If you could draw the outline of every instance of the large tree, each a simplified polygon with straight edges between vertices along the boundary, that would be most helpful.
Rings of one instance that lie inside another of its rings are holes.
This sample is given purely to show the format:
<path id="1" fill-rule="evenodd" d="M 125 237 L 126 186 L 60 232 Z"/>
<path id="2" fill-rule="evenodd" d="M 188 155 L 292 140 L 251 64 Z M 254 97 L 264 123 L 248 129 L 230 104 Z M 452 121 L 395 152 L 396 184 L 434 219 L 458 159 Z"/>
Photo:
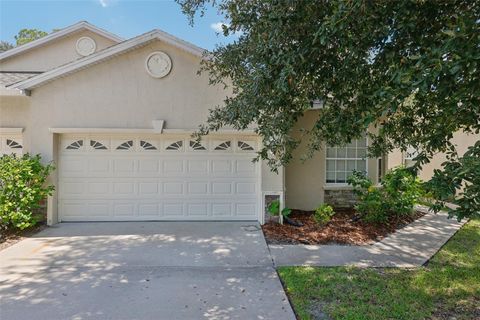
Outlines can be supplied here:
<path id="1" fill-rule="evenodd" d="M 177 0 L 192 22 L 197 13 L 202 13 L 211 5 L 227 18 L 224 27 L 224 35 L 237 34 L 239 38 L 232 43 L 219 46 L 210 53 L 201 70 L 209 71 L 212 84 L 223 84 L 232 88 L 234 95 L 226 99 L 224 105 L 212 109 L 207 122 L 200 130 L 204 134 L 227 125 L 242 129 L 255 122 L 257 131 L 264 139 L 264 147 L 258 156 L 267 160 L 272 168 L 288 163 L 301 139 L 291 133 L 297 121 L 316 99 L 324 103 L 315 124 L 301 135 L 309 144 L 308 157 L 321 148 L 323 142 L 330 144 L 344 144 L 360 136 L 370 126 L 379 127 L 378 133 L 371 135 L 370 156 L 378 156 L 398 148 L 405 150 L 411 145 L 418 149 L 416 169 L 428 162 L 437 152 L 448 152 L 448 161 L 442 170 L 437 170 L 429 185 L 432 192 L 442 200 L 461 198 L 460 207 L 454 214 L 459 217 L 478 215 L 480 210 L 480 142 L 471 147 L 466 157 L 455 154 L 451 139 L 454 132 L 478 133 L 480 129 L 480 0 L 454 0 L 356 1 L 352 0 L 322 1 L 290 0 L 277 1 L 255 0 Z"/>
<path id="2" fill-rule="evenodd" d="M 15 47 L 10 43 L 6 41 L 0 41 L 0 53 L 3 52 L 4 52 L 13 48 Z"/>
<path id="3" fill-rule="evenodd" d="M 17 46 L 39 39 L 47 35 L 48 35 L 48 33 L 44 31 L 36 29 L 21 29 L 15 37 L 16 43 Z"/>

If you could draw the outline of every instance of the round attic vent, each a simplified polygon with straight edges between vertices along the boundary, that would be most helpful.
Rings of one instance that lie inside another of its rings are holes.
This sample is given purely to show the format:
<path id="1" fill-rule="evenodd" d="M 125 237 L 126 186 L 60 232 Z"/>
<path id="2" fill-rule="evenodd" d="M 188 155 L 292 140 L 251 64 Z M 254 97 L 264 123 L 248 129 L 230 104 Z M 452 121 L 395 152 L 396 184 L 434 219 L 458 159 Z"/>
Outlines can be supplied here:
<path id="1" fill-rule="evenodd" d="M 77 40 L 76 45 L 76 50 L 79 55 L 83 56 L 87 56 L 95 52 L 96 48 L 96 44 L 94 40 L 92 38 L 88 37 L 82 37 Z"/>
<path id="2" fill-rule="evenodd" d="M 145 66 L 147 71 L 149 75 L 155 78 L 162 78 L 169 74 L 171 70 L 172 66 L 172 62 L 170 58 L 166 53 L 159 51 L 149 54 L 145 62 Z"/>

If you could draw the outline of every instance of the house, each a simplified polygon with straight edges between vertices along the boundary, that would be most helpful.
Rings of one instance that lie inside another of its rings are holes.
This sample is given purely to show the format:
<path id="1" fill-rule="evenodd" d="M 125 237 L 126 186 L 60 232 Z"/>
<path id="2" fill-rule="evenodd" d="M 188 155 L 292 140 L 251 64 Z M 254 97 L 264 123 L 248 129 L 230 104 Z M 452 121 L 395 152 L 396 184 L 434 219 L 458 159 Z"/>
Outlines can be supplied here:
<path id="1" fill-rule="evenodd" d="M 401 152 L 376 159 L 365 159 L 367 139 L 360 139 L 343 148 L 327 147 L 306 163 L 297 161 L 273 174 L 264 162 L 252 162 L 263 141 L 251 130 L 240 131 L 225 129 L 213 133 L 198 142 L 190 136 L 207 117 L 210 108 L 221 103 L 229 93 L 224 88 L 209 85 L 208 74 L 196 74 L 205 50 L 159 30 L 154 30 L 127 40 L 85 22 L 81 22 L 0 54 L 0 153 L 39 153 L 47 161 L 55 161 L 57 169 L 50 178 L 56 189 L 55 195 L 48 199 L 48 224 L 64 221 L 188 220 L 239 220 L 264 222 L 266 199 L 279 198 L 292 208 L 311 209 L 324 201 L 339 204 L 350 201 L 351 193 L 345 182 L 346 176 L 354 169 L 365 171 L 376 182 L 386 169 L 403 162 Z M 316 110 L 311 110 L 299 123 L 299 128 L 314 121 Z"/>

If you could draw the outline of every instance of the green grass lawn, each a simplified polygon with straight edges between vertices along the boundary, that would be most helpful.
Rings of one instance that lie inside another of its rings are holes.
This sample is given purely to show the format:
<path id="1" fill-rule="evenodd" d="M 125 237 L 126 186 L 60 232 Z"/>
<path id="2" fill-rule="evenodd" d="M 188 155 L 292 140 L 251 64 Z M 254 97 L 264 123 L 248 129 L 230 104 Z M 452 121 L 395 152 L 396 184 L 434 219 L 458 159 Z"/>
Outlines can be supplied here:
<path id="1" fill-rule="evenodd" d="M 319 267 L 279 267 L 279 273 L 296 312 L 300 319 L 467 319 L 480 319 L 480 220 L 472 220 L 465 225 L 433 258 L 426 267 L 411 269 L 389 268 Z"/>

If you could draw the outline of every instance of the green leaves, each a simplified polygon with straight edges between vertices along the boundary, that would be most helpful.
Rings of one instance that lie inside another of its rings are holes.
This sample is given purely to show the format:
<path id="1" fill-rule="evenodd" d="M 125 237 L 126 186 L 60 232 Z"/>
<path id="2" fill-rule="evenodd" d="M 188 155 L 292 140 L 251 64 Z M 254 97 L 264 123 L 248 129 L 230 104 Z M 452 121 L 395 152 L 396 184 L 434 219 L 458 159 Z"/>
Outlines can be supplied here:
<path id="1" fill-rule="evenodd" d="M 357 195 L 359 200 L 356 209 L 364 215 L 363 220 L 371 222 L 382 223 L 387 221 L 390 216 L 403 216 L 412 214 L 414 206 L 424 194 L 422 183 L 411 171 L 403 167 L 398 167 L 386 173 L 381 182 L 381 186 L 374 186 L 370 179 L 362 172 L 355 171 L 347 180 L 349 184 L 353 186 L 354 191 Z"/>
<path id="2" fill-rule="evenodd" d="M 370 155 L 375 157 L 398 148 L 405 151 L 410 145 L 424 151 L 417 159 L 417 169 L 439 152 L 445 152 L 450 146 L 449 140 L 455 131 L 480 132 L 480 53 L 480 0 L 424 1 L 325 1 L 320 5 L 315 1 L 177 0 L 191 19 L 211 4 L 228 18 L 228 32 L 243 31 L 235 42 L 217 47 L 203 66 L 203 71 L 209 72 L 212 84 L 225 84 L 235 94 L 225 100 L 224 104 L 213 109 L 201 133 L 227 126 L 240 130 L 254 124 L 257 133 L 263 137 L 264 145 L 258 156 L 275 169 L 293 160 L 293 152 L 303 139 L 307 141 L 309 149 L 298 157 L 310 157 L 326 143 L 331 145 L 346 144 L 363 134 L 370 127 L 382 128 L 370 136 Z M 314 123 L 301 127 L 298 121 L 316 98 L 325 102 Z M 465 208 L 465 216 L 474 215 L 470 205 Z M 472 198 L 479 199 L 480 194 L 471 193 Z"/>
<path id="3" fill-rule="evenodd" d="M 39 208 L 40 202 L 48 196 L 53 194 L 54 187 L 50 185 L 45 185 L 49 174 L 54 170 L 54 166 L 50 164 L 45 165 L 41 163 L 41 159 L 39 155 L 33 156 L 26 154 L 19 158 L 14 155 L 3 155 L 0 159 L 0 229 L 14 228 L 23 229 L 35 225 L 37 221 L 34 215 L 35 210 Z"/>

